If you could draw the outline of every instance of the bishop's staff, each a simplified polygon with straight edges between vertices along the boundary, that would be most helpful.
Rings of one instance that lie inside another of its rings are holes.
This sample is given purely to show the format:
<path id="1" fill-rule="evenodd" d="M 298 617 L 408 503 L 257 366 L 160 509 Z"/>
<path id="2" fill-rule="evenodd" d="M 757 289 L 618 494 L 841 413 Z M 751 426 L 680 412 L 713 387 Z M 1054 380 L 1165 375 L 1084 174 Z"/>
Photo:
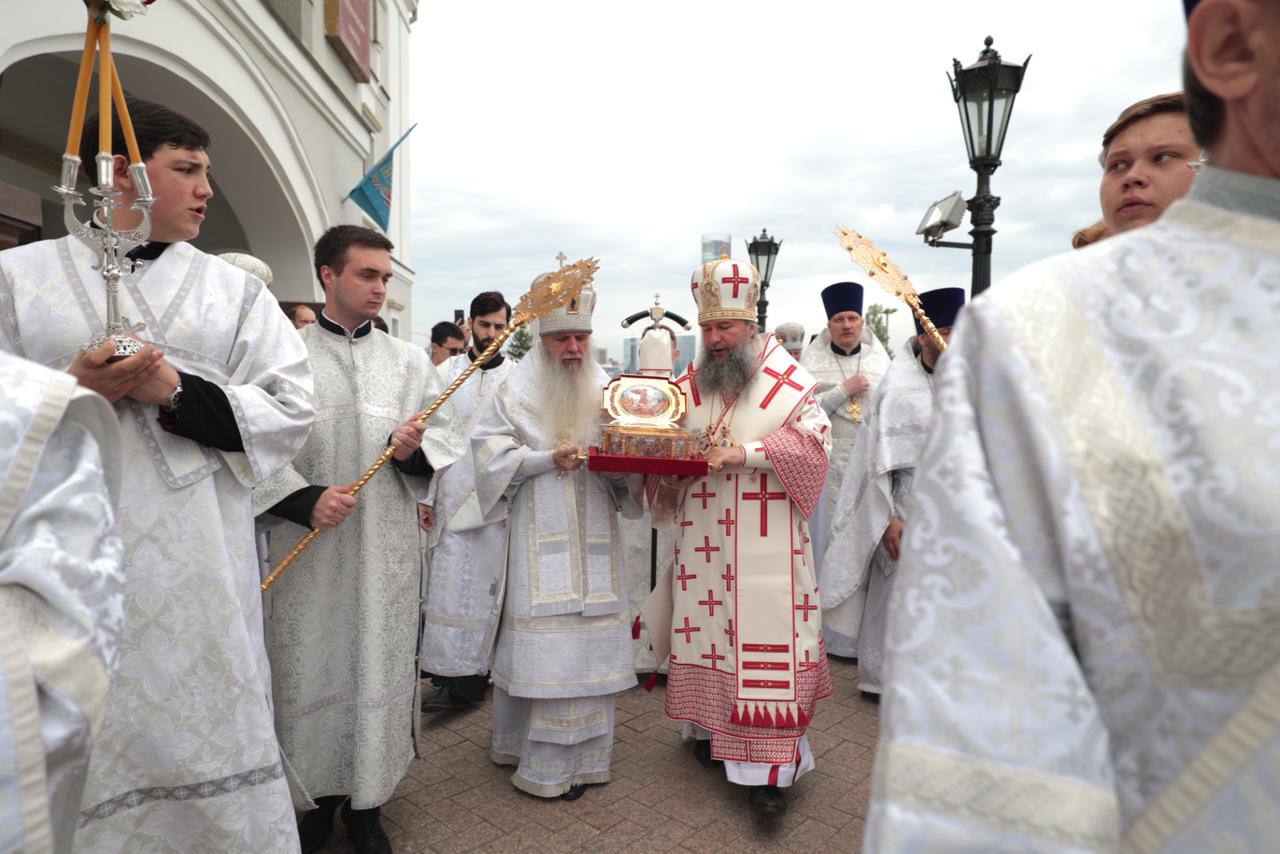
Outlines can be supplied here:
<path id="1" fill-rule="evenodd" d="M 423 411 L 412 420 L 424 423 L 458 390 L 473 373 L 491 360 L 510 336 L 519 328 L 570 302 L 592 281 L 600 265 L 593 257 L 564 267 L 536 281 L 528 292 L 517 303 L 510 323 L 462 373 Z M 321 532 L 322 528 L 312 528 L 290 551 L 262 582 L 260 588 L 264 592 L 270 588 L 280 576 L 301 554 Z M 354 497 L 391 458 L 394 448 L 389 442 L 378 458 L 353 485 L 347 494 Z"/>
<path id="2" fill-rule="evenodd" d="M 126 253 L 147 240 L 150 234 L 150 211 L 154 199 L 147 171 L 137 143 L 117 69 L 112 55 L 109 13 L 113 11 L 108 0 L 94 0 L 88 3 L 89 12 L 65 150 L 62 160 L 61 183 L 53 188 L 63 200 L 64 222 L 68 232 L 90 246 L 98 258 L 94 268 L 101 271 L 106 289 L 106 331 L 83 346 L 86 352 L 96 350 L 109 340 L 115 343 L 115 352 L 109 362 L 140 352 L 143 345 L 129 335 L 125 320 L 120 316 L 118 291 Z M 95 52 L 98 60 L 98 125 L 99 149 L 92 172 L 97 182 L 89 190 L 95 198 L 91 217 L 97 228 L 81 222 L 75 208 L 85 202 L 76 187 L 81 162 L 78 152 L 88 102 L 89 82 L 93 72 Z M 128 151 L 130 177 L 136 196 L 132 208 L 141 214 L 141 221 L 135 228 L 119 230 L 114 223 L 114 211 L 121 206 L 117 198 L 122 194 L 115 187 L 115 162 L 112 147 L 112 111 L 113 101 Z"/>
<path id="3" fill-rule="evenodd" d="M 842 246 L 849 254 L 853 261 L 890 293 L 906 302 L 935 345 L 942 351 L 947 350 L 947 344 L 932 321 L 922 308 L 919 296 L 914 287 L 898 265 L 889 259 L 888 255 L 869 239 L 854 230 L 839 226 L 836 232 Z"/>

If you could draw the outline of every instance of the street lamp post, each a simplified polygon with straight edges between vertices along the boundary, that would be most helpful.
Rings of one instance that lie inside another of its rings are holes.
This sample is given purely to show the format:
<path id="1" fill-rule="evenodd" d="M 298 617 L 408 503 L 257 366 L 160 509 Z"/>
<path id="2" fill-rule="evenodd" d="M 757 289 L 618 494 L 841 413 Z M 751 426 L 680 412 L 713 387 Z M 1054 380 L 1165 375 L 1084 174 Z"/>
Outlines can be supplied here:
<path id="1" fill-rule="evenodd" d="M 996 232 L 993 225 L 1000 198 L 990 193 L 990 177 L 1001 164 L 1001 153 L 1015 98 L 1019 91 L 1031 56 L 1021 65 L 1004 62 L 992 45 L 994 40 L 989 35 L 985 40 L 985 48 L 975 63 L 964 68 L 953 58 L 954 78 L 948 77 L 961 119 L 970 165 L 978 175 L 977 192 L 967 203 L 972 227 L 972 292 L 973 297 L 990 287 L 992 239 Z"/>
<path id="2" fill-rule="evenodd" d="M 748 242 L 747 247 L 751 262 L 761 276 L 760 291 L 758 302 L 758 328 L 762 333 L 766 328 L 767 303 L 766 292 L 771 280 L 772 271 L 782 241 L 776 240 L 767 234 L 767 230 L 762 228 L 761 234 Z"/>

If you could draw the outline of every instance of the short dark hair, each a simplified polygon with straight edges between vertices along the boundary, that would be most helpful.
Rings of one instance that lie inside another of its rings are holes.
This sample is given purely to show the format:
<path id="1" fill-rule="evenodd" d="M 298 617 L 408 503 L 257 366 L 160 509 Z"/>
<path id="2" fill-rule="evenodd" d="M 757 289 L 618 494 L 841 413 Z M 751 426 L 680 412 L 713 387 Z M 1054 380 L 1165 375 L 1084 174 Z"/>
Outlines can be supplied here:
<path id="1" fill-rule="evenodd" d="M 1196 75 L 1188 56 L 1184 50 L 1183 65 L 1183 85 L 1185 93 L 1187 115 L 1194 139 L 1202 149 L 1207 149 L 1216 144 L 1220 137 L 1225 119 L 1225 105 L 1221 98 L 1206 89 Z"/>
<path id="2" fill-rule="evenodd" d="M 1106 153 L 1116 137 L 1138 122 L 1154 116 L 1169 113 L 1188 113 L 1187 103 L 1182 92 L 1175 92 L 1146 98 L 1127 107 L 1105 131 L 1102 140 L 1102 149 L 1099 159 L 1105 166 Z"/>
<path id="3" fill-rule="evenodd" d="M 310 310 L 310 306 L 305 303 L 297 303 L 286 310 L 286 316 L 292 321 L 296 321 L 297 311 L 302 308 L 306 308 Z"/>
<path id="4" fill-rule="evenodd" d="M 151 159 L 163 145 L 178 149 L 204 150 L 209 147 L 211 139 L 207 130 L 193 120 L 162 105 L 136 98 L 125 98 L 140 152 L 144 162 Z M 95 159 L 99 151 L 98 140 L 99 117 L 96 112 L 85 121 L 80 143 L 81 166 L 91 182 L 97 181 Z M 126 154 L 126 145 L 117 110 L 112 110 L 112 153 Z"/>
<path id="5" fill-rule="evenodd" d="M 470 317 L 473 318 L 495 312 L 501 309 L 505 309 L 507 322 L 511 318 L 511 306 L 506 302 L 502 293 L 495 291 L 487 291 L 479 294 L 470 302 Z"/>
<path id="6" fill-rule="evenodd" d="M 346 261 L 346 254 L 349 247 L 353 245 L 385 250 L 389 252 L 394 250 L 394 244 L 383 234 L 367 227 L 352 225 L 338 225 L 330 228 L 319 238 L 314 249 L 314 265 L 316 278 L 323 290 L 324 284 L 321 274 L 322 267 L 328 267 L 336 274 L 341 274 Z"/>
<path id="7" fill-rule="evenodd" d="M 454 338 L 461 340 L 465 340 L 465 336 L 462 330 L 456 325 L 449 321 L 442 321 L 437 323 L 432 327 L 431 336 L 432 343 L 438 346 L 443 346 L 447 340 Z"/>

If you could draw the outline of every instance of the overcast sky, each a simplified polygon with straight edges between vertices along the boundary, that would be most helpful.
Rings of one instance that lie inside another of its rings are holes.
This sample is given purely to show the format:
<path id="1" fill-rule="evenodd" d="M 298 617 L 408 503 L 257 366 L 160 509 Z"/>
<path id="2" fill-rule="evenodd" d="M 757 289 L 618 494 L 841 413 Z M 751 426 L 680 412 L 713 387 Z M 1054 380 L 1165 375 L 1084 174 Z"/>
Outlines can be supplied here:
<path id="1" fill-rule="evenodd" d="M 625 4 L 585 0 L 495 3 L 422 3 L 412 34 L 414 119 L 421 123 L 407 145 L 412 147 L 414 331 L 424 333 L 481 290 L 501 289 L 513 303 L 538 273 L 556 267 L 555 254 L 600 258 L 596 339 L 620 358 L 622 316 L 649 306 L 656 291 L 673 310 L 696 319 L 688 282 L 699 259 L 702 232 L 730 231 L 735 258 L 747 259 L 745 240 L 765 227 L 783 241 L 769 291 L 768 326 L 796 319 L 813 335 L 825 321 L 818 292 L 835 280 L 867 281 L 832 236 L 837 224 L 857 228 L 888 250 L 921 290 L 969 283 L 971 257 L 967 251 L 925 247 L 914 232 L 928 204 L 956 190 L 974 193 L 958 116 L 945 76 L 953 58 L 974 62 L 988 33 L 1007 62 L 1033 58 L 1015 107 L 993 191 L 1003 199 L 996 215 L 993 280 L 1036 259 L 1068 249 L 1071 232 L 1098 219 L 1099 142 L 1104 128 L 1132 101 L 1179 88 L 1179 56 L 1185 37 L 1178 0 L 1085 1 L 1068 5 L 1033 2 L 908 2 L 693 0 Z M 906 309 L 895 314 L 895 339 L 907 329 Z M 868 302 L 896 302 L 871 284 Z M 967 240 L 968 221 L 948 238 Z"/>

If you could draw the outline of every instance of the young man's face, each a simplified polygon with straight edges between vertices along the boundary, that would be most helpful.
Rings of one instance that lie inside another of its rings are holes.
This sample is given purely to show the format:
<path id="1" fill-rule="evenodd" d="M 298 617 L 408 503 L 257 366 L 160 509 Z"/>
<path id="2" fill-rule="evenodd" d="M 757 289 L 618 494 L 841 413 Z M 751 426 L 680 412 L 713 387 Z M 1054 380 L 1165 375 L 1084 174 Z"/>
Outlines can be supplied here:
<path id="1" fill-rule="evenodd" d="M 1194 171 L 1187 165 L 1199 159 L 1199 150 L 1193 139 L 1186 116 L 1182 113 L 1162 113 L 1138 121 L 1116 137 L 1106 151 L 1100 197 L 1103 216 L 1111 235 L 1156 221 L 1169 204 L 1185 195 L 1194 177 Z"/>
<path id="2" fill-rule="evenodd" d="M 341 273 L 327 266 L 320 268 L 326 292 L 326 313 L 349 328 L 379 316 L 387 295 L 387 284 L 392 276 L 391 254 L 387 249 L 357 245 L 347 247 Z"/>
<path id="3" fill-rule="evenodd" d="M 151 227 L 150 240 L 168 243 L 191 240 L 198 236 L 207 211 L 208 204 L 214 195 L 209 181 L 210 161 L 208 154 L 204 150 L 184 149 L 163 145 L 145 163 L 155 199 L 151 211 Z M 117 175 L 123 167 L 124 157 L 117 157 Z"/>
<path id="4" fill-rule="evenodd" d="M 437 344 L 433 341 L 431 344 L 431 359 L 434 365 L 439 365 L 451 357 L 465 352 L 465 345 L 463 339 L 459 338 L 447 338 L 443 344 Z"/>
<path id="5" fill-rule="evenodd" d="M 492 341 L 506 329 L 508 322 L 507 309 L 501 308 L 493 312 L 478 316 L 472 317 L 469 325 L 472 332 L 472 348 L 477 355 L 481 353 L 489 346 Z"/>

